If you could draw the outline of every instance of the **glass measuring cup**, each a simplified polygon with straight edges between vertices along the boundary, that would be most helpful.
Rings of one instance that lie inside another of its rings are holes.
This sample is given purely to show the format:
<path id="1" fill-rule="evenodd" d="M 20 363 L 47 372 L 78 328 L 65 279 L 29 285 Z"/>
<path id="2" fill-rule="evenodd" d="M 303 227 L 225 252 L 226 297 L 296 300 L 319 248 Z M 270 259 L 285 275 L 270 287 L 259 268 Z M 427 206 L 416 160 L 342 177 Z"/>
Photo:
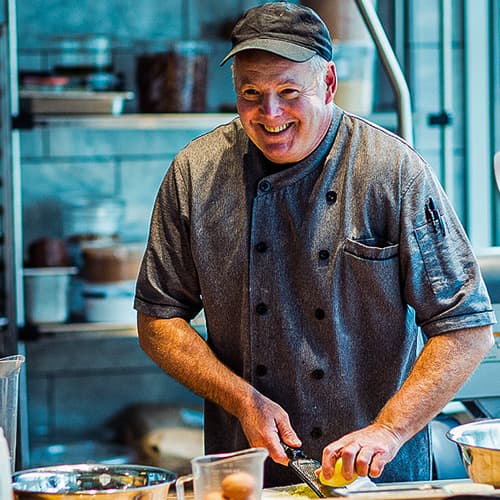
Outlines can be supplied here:
<path id="1" fill-rule="evenodd" d="M 245 450 L 229 453 L 206 455 L 197 457 L 191 460 L 192 474 L 179 477 L 176 482 L 177 500 L 184 500 L 184 483 L 192 480 L 195 500 L 223 500 L 223 496 L 236 500 L 260 500 L 262 495 L 264 462 L 268 455 L 267 449 L 262 448 L 250 448 Z"/>
<path id="2" fill-rule="evenodd" d="M 9 449 L 11 470 L 14 471 L 15 463 L 16 440 L 17 422 L 18 398 L 19 374 L 25 359 L 23 355 L 14 355 L 0 358 L 0 426 L 3 430 Z"/>

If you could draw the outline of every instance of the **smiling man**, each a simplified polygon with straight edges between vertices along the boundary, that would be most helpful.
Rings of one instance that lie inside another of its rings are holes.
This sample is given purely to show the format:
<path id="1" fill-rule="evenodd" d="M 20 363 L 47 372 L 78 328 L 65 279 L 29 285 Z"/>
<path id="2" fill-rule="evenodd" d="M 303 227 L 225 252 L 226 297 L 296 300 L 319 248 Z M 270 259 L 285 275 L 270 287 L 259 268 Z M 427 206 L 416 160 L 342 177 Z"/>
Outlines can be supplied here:
<path id="1" fill-rule="evenodd" d="M 162 369 L 205 399 L 205 451 L 210 454 L 257 446 L 267 447 L 271 460 L 266 464 L 265 485 L 276 486 L 299 481 L 286 466 L 288 460 L 281 443 L 302 448 L 308 455 L 322 460 L 323 477 L 330 479 L 337 459 L 342 457 L 344 477 L 369 475 L 378 481 L 430 480 L 432 474 L 428 423 L 454 395 L 493 344 L 491 325 L 496 320 L 470 244 L 447 198 L 425 160 L 397 136 L 337 107 L 333 101 L 337 83 L 330 36 L 322 20 L 309 8 L 277 1 L 247 11 L 232 30 L 232 48 L 222 63 L 232 60 L 239 118 L 196 139 L 176 156 L 159 190 L 152 217 L 149 240 L 138 279 L 135 305 L 141 346 Z M 207 319 L 208 341 L 204 341 L 188 323 L 203 307 Z"/>
<path id="2" fill-rule="evenodd" d="M 245 132 L 268 160 L 277 164 L 294 163 L 303 159 L 316 149 L 325 136 L 332 121 L 333 111 L 332 103 L 336 87 L 335 66 L 330 60 L 327 64 L 318 54 L 304 63 L 295 63 L 274 54 L 257 50 L 247 50 L 237 54 L 233 67 L 235 88 L 237 93 L 237 109 Z"/>

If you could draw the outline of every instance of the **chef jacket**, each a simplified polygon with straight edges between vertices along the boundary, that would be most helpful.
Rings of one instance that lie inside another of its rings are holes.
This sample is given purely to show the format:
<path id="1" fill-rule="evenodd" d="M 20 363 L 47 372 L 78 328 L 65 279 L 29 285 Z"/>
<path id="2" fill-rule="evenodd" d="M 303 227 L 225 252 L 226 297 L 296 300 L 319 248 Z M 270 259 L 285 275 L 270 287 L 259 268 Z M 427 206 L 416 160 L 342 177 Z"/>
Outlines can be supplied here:
<path id="1" fill-rule="evenodd" d="M 416 360 L 422 340 L 447 331 L 495 323 L 495 317 L 475 257 L 462 227 L 447 198 L 427 163 L 400 138 L 362 118 L 348 114 L 335 106 L 331 127 L 319 148 L 302 161 L 270 174 L 260 151 L 249 141 L 238 118 L 196 139 L 176 156 L 158 192 L 150 227 L 150 235 L 137 282 L 135 306 L 138 311 L 159 318 L 181 317 L 189 321 L 204 307 L 210 347 L 221 361 L 286 410 L 307 454 L 320 460 L 324 446 L 345 434 L 368 425 L 404 381 Z M 427 427 L 404 445 L 394 460 L 387 465 L 379 481 L 427 480 L 431 479 L 431 453 L 429 431 Z M 236 419 L 208 400 L 205 404 L 205 453 L 240 450 L 249 446 Z M 286 467 L 267 461 L 266 487 L 300 481 Z"/>

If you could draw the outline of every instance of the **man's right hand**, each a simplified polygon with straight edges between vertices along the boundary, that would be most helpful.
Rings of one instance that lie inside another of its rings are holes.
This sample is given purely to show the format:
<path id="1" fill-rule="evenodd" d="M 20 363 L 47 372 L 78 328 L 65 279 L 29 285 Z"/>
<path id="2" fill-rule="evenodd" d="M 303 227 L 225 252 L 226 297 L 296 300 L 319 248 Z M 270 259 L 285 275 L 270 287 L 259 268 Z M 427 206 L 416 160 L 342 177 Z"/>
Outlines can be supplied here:
<path id="1" fill-rule="evenodd" d="M 296 434 L 290 423 L 289 416 L 281 406 L 254 390 L 251 399 L 247 404 L 243 405 L 238 415 L 239 420 L 246 437 L 251 447 L 263 447 L 268 450 L 270 458 L 277 463 L 284 465 L 288 465 L 289 460 L 281 444 L 281 441 L 290 446 L 295 448 L 300 447 L 302 443 Z"/>
<path id="2" fill-rule="evenodd" d="M 219 361 L 207 344 L 183 318 L 161 319 L 138 313 L 138 329 L 140 345 L 147 354 L 168 374 L 200 396 L 216 403 L 238 419 L 250 445 L 254 447 L 263 447 L 267 449 L 271 458 L 278 463 L 288 465 L 288 459 L 281 445 L 280 440 L 293 447 L 299 447 L 301 443 L 291 425 L 287 413 L 277 404 L 261 394 L 257 390 Z"/>

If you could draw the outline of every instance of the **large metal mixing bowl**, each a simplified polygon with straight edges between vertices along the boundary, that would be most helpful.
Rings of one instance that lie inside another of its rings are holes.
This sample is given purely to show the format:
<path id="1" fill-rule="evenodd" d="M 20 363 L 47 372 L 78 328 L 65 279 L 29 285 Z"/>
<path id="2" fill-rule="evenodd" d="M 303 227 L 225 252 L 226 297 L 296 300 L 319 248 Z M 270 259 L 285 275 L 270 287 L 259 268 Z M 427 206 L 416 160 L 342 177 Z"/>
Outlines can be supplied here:
<path id="1" fill-rule="evenodd" d="M 149 500 L 166 500 L 170 485 L 176 481 L 176 473 L 160 468 L 138 465 L 118 465 L 78 464 L 36 468 L 18 472 L 13 475 L 13 482 L 14 496 L 16 500 L 75 500 L 92 496 L 92 500 L 130 500 L 134 499 Z"/>
<path id="2" fill-rule="evenodd" d="M 500 419 L 486 419 L 472 422 L 455 427 L 448 431 L 446 435 L 449 439 L 459 445 L 465 467 L 469 476 L 474 482 L 490 484 L 496 488 L 500 488 Z"/>

